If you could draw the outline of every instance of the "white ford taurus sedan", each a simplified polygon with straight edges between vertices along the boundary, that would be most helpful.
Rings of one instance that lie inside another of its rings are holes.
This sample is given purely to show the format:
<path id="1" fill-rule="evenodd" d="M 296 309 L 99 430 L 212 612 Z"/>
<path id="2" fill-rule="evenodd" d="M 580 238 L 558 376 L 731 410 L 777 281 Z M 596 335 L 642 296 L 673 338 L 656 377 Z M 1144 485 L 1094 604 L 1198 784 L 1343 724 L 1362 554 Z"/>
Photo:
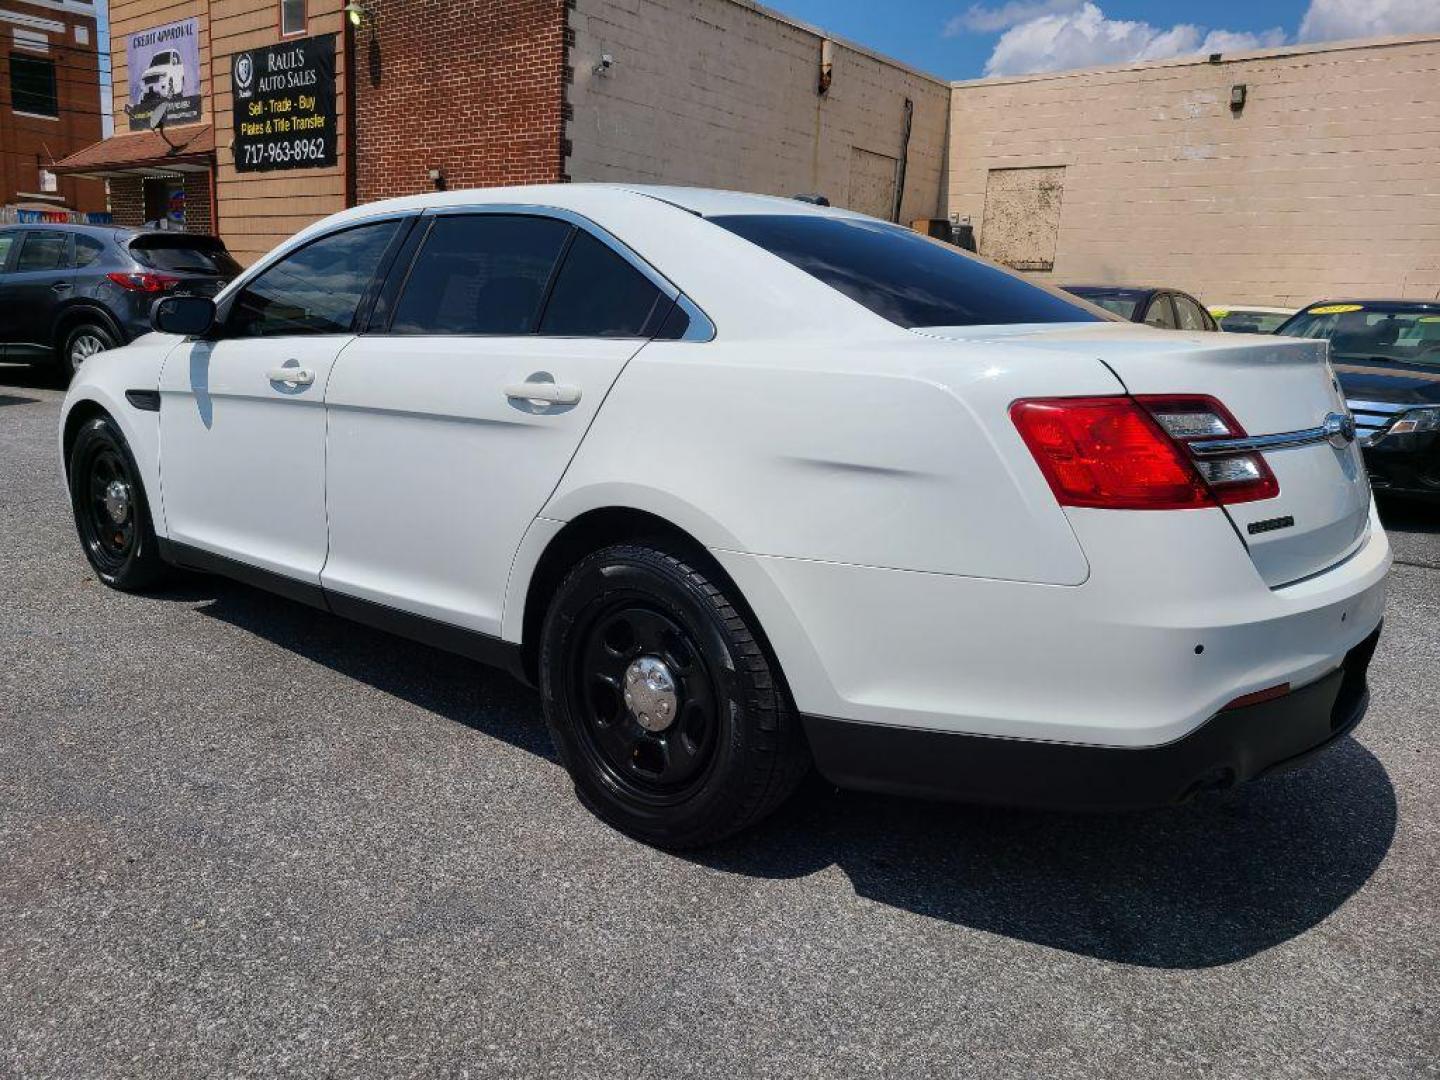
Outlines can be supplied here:
<path id="1" fill-rule="evenodd" d="M 607 822 L 656 845 L 702 845 L 756 821 L 782 801 L 811 765 L 839 786 L 1021 804 L 1105 808 L 1165 805 L 1298 763 L 1360 722 L 1391 557 L 1323 342 L 1159 331 L 1126 323 L 965 253 L 872 218 L 783 199 L 698 190 L 569 185 L 444 193 L 367 205 L 326 219 L 274 250 L 215 299 L 168 296 L 155 304 L 155 333 L 87 363 L 67 394 L 59 440 L 80 539 L 101 580 L 121 590 L 149 588 L 172 566 L 211 571 L 510 669 L 539 686 L 556 748 L 584 802 Z"/>

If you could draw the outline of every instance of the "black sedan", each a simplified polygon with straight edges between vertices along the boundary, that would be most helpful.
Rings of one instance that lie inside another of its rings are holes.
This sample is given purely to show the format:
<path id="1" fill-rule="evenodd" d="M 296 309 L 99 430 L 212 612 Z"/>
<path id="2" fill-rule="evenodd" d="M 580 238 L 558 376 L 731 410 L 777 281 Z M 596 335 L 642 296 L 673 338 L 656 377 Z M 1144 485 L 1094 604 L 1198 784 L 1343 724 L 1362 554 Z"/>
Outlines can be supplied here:
<path id="1" fill-rule="evenodd" d="M 1327 339 L 1330 343 L 1332 363 L 1355 419 L 1374 489 L 1440 498 L 1440 302 L 1389 300 L 1326 301 L 1304 308 L 1277 329 L 1276 334 Z"/>
<path id="2" fill-rule="evenodd" d="M 1063 289 L 1105 309 L 1128 321 L 1150 325 L 1158 328 L 1197 331 L 1219 331 L 1219 326 L 1211 315 L 1193 296 L 1174 288 L 1083 285 L 1065 285 Z"/>

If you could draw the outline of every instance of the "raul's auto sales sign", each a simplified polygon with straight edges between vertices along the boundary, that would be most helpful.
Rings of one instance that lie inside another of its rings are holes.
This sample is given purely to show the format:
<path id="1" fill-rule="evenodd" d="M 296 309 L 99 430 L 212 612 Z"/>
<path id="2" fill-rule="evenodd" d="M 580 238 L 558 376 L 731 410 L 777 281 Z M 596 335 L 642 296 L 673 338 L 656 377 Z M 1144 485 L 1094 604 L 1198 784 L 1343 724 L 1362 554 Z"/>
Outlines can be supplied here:
<path id="1" fill-rule="evenodd" d="M 336 164 L 337 128 L 335 98 L 335 35 L 325 35 L 235 54 L 231 63 L 234 106 L 234 164 L 240 172 L 327 166 Z"/>

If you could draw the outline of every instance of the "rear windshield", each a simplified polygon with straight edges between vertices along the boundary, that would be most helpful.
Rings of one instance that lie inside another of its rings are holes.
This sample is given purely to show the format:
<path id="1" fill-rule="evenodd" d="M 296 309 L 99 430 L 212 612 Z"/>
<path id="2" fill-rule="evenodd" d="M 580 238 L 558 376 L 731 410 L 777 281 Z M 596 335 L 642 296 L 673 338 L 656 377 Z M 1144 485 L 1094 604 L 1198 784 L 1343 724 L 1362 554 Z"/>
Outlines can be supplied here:
<path id="1" fill-rule="evenodd" d="M 161 271 L 189 272 L 217 275 L 229 278 L 239 273 L 240 267 L 217 238 L 205 236 L 178 234 L 152 234 L 138 237 L 130 242 L 129 250 L 133 257 L 144 266 Z"/>
<path id="2" fill-rule="evenodd" d="M 1130 292 L 1095 290 L 1079 288 L 1072 288 L 1066 290 L 1127 320 L 1133 320 L 1142 301 L 1147 294 Z"/>
<path id="3" fill-rule="evenodd" d="M 708 220 L 800 268 L 885 319 L 906 328 L 972 325 L 1100 321 L 1096 314 L 1066 297 L 942 242 L 926 238 L 910 230 L 871 219 L 831 217 L 820 215 L 721 215 Z"/>
<path id="4" fill-rule="evenodd" d="M 1280 329 L 1280 333 L 1289 336 L 1328 339 L 1334 361 L 1397 362 L 1440 366 L 1440 305 L 1408 306 L 1389 304 L 1338 303 L 1317 305 L 1299 313 Z"/>

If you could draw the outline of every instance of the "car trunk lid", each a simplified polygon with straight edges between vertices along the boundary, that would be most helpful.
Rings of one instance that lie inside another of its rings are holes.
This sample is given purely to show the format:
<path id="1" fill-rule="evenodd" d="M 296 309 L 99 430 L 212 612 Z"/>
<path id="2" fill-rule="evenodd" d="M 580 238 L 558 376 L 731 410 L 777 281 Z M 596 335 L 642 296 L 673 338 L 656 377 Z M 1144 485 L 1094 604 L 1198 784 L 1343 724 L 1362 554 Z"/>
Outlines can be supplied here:
<path id="1" fill-rule="evenodd" d="M 1093 350 L 1094 357 L 1112 370 L 1131 395 L 1206 395 L 1225 406 L 1249 436 L 1308 434 L 1291 444 L 1258 451 L 1280 484 L 1277 497 L 1225 505 L 1225 510 L 1264 581 L 1274 588 L 1325 570 L 1349 556 L 1364 540 L 1369 523 L 1370 489 L 1352 427 L 1340 420 L 1349 416 L 1322 342 L 1306 339 L 1233 337 L 1224 334 L 1170 332 L 1116 323 L 1016 327 L 925 329 L 921 333 L 968 339 L 1024 340 L 1026 347 Z M 1328 420 L 1352 434 L 1318 435 Z"/>

